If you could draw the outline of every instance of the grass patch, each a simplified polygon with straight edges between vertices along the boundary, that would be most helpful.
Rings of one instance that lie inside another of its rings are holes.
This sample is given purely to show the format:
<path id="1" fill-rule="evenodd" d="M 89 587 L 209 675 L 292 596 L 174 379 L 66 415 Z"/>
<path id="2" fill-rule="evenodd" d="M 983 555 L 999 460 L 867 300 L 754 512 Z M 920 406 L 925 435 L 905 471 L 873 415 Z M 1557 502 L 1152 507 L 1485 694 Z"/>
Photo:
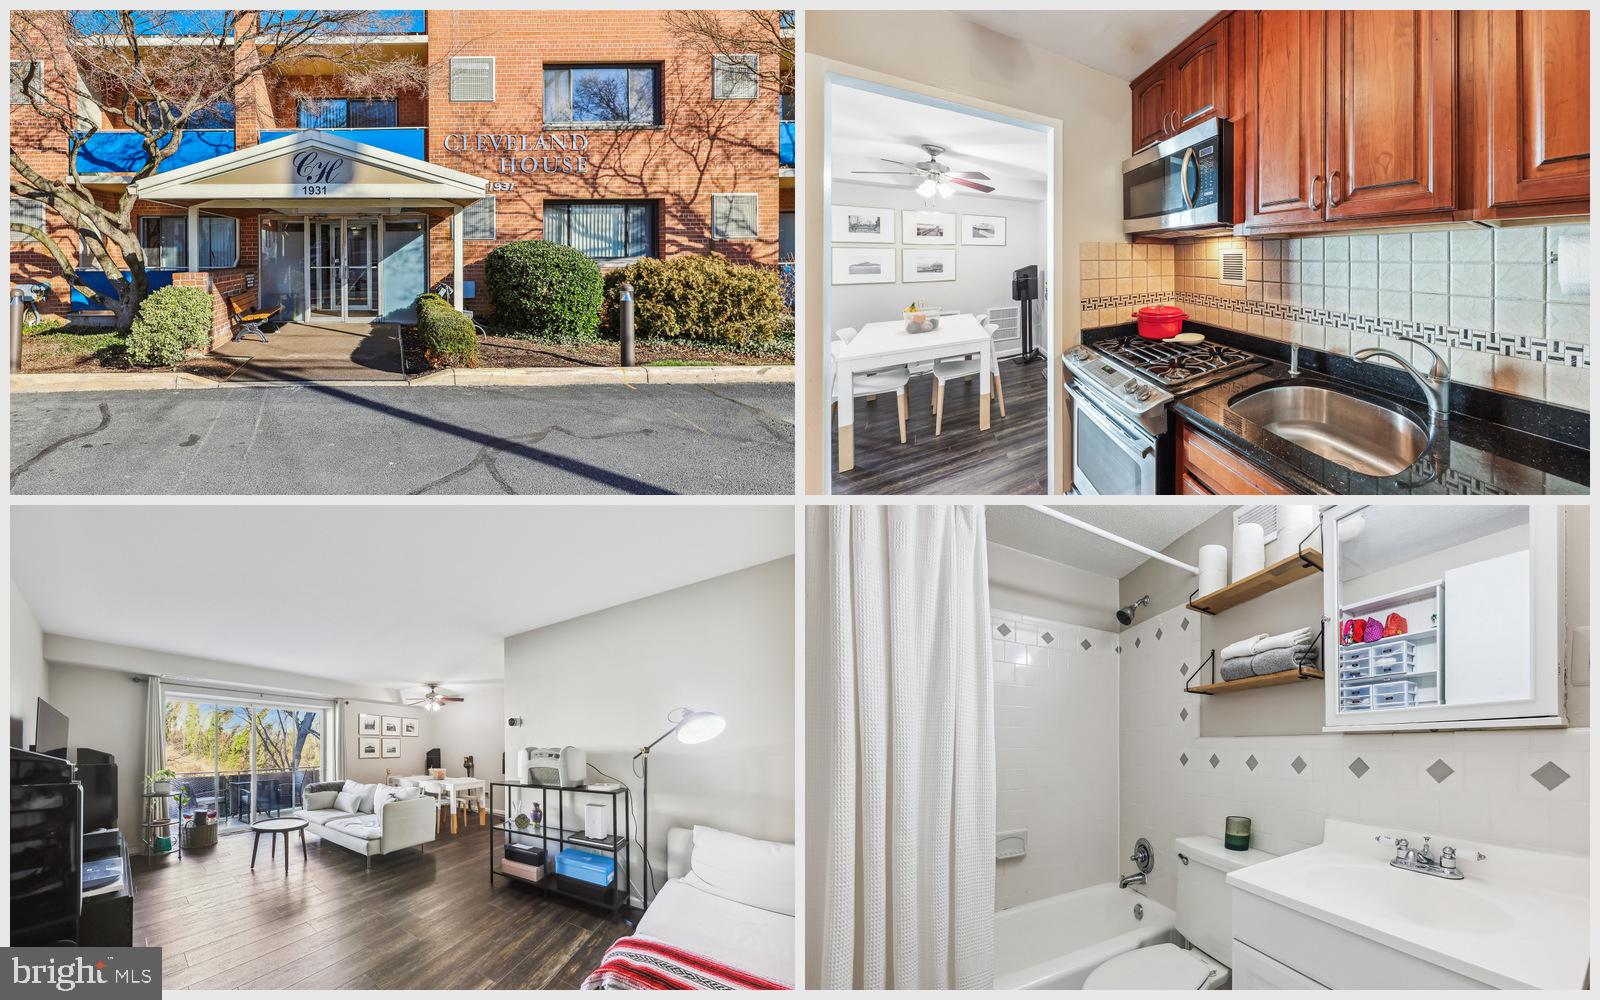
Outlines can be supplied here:
<path id="1" fill-rule="evenodd" d="M 125 369 L 130 367 L 126 357 L 127 336 L 125 332 L 99 327 L 64 325 L 45 322 L 24 328 L 22 370 L 26 372 L 51 372 L 102 369 Z"/>

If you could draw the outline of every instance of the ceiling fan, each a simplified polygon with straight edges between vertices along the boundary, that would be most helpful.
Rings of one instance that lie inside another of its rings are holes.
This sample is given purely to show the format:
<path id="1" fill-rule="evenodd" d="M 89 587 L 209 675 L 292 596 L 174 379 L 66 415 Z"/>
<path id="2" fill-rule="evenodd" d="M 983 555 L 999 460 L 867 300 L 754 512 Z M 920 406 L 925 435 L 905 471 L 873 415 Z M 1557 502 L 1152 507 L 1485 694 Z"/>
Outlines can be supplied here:
<path id="1" fill-rule="evenodd" d="M 443 708 L 447 703 L 455 703 L 464 702 L 464 697 L 440 692 L 438 682 L 426 684 L 427 691 L 420 698 L 405 702 L 409 705 L 419 706 L 428 711 L 436 712 Z"/>
<path id="2" fill-rule="evenodd" d="M 882 157 L 884 162 L 892 163 L 905 169 L 894 171 L 878 171 L 852 170 L 853 174 L 907 175 L 923 178 L 916 189 L 918 195 L 925 198 L 933 197 L 936 193 L 942 197 L 948 197 L 955 193 L 955 185 L 984 193 L 994 192 L 994 187 L 976 182 L 990 179 L 986 174 L 976 171 L 953 171 L 946 165 L 938 161 L 937 157 L 946 152 L 946 147 L 934 144 L 921 144 L 920 148 L 928 155 L 928 160 L 911 164 Z"/>

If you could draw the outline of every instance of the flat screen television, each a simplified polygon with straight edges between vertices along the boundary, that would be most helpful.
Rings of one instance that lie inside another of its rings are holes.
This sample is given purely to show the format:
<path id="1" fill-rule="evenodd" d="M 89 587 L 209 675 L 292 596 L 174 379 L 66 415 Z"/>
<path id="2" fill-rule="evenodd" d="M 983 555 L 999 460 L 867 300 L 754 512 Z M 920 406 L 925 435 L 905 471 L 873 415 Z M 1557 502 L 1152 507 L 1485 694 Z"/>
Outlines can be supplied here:
<path id="1" fill-rule="evenodd" d="M 41 698 L 37 702 L 35 740 L 34 748 L 35 752 L 68 759 L 68 718 Z"/>

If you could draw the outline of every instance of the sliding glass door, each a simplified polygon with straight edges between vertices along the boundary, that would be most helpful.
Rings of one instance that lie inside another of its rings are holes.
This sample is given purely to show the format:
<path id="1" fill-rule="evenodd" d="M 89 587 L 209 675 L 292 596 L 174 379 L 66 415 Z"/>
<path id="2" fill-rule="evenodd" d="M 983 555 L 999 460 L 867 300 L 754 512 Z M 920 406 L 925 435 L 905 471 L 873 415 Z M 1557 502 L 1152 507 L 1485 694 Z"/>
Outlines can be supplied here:
<path id="1" fill-rule="evenodd" d="M 305 783 L 321 780 L 324 771 L 322 747 L 327 711 L 319 707 L 256 703 L 246 704 L 207 700 L 197 697 L 170 696 L 165 704 L 165 766 L 176 772 L 178 785 L 188 800 L 182 811 L 214 812 L 222 832 L 246 829 L 255 820 L 294 811 Z"/>

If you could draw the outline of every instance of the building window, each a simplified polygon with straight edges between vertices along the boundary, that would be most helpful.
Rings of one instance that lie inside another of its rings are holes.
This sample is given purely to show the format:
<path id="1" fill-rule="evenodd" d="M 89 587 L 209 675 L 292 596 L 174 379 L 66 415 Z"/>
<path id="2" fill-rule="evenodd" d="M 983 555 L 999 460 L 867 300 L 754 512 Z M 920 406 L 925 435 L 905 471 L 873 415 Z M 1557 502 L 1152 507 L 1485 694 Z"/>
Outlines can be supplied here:
<path id="1" fill-rule="evenodd" d="M 299 128 L 392 128 L 397 126 L 397 101 L 392 99 L 303 99 L 297 102 L 297 122 Z"/>
<path id="2" fill-rule="evenodd" d="M 758 74 L 759 54 L 747 54 L 718 54 L 713 57 L 713 98 L 724 100 L 752 100 L 759 96 L 759 79 Z"/>
<path id="3" fill-rule="evenodd" d="M 10 215 L 12 222 L 26 225 L 39 229 L 42 233 L 46 227 L 44 202 L 33 198 L 10 196 Z M 10 242 L 34 242 L 33 237 L 27 234 L 13 230 L 10 234 Z"/>
<path id="4" fill-rule="evenodd" d="M 233 102 L 222 101 L 192 113 L 185 127 L 199 130 L 210 129 L 221 130 L 234 128 L 236 123 L 235 107 Z M 165 124 L 165 120 L 156 101 L 145 101 L 138 105 L 135 112 L 140 124 L 148 128 L 160 127 Z"/>
<path id="5" fill-rule="evenodd" d="M 34 99 L 43 97 L 44 88 L 43 84 L 44 64 L 40 61 L 11 60 L 10 65 L 10 102 L 12 106 L 27 104 Z"/>
<path id="6" fill-rule="evenodd" d="M 795 260 L 795 212 L 789 211 L 779 213 L 779 262 L 790 262 Z"/>
<path id="7" fill-rule="evenodd" d="M 713 216 L 713 238 L 719 240 L 752 240 L 760 237 L 759 214 L 759 196 L 754 194 L 712 194 Z"/>
<path id="8" fill-rule="evenodd" d="M 462 239 L 467 240 L 496 240 L 496 200 L 494 196 L 488 196 L 466 206 L 461 213 L 462 227 Z"/>
<path id="9" fill-rule="evenodd" d="M 456 102 L 492 102 L 495 98 L 495 74 L 496 66 L 494 57 L 453 57 L 450 61 L 450 100 Z"/>
<path id="10" fill-rule="evenodd" d="M 155 270 L 182 270 L 187 268 L 188 227 L 186 216 L 154 216 L 140 218 L 140 242 L 146 267 Z M 237 220 L 231 217 L 206 215 L 199 218 L 199 269 L 204 270 L 232 267 L 238 263 Z"/>
<path id="11" fill-rule="evenodd" d="M 651 125 L 660 123 L 658 92 L 658 69 L 654 66 L 577 66 L 545 68 L 543 122 L 547 125 L 593 125 L 598 124 Z"/>
<path id="12" fill-rule="evenodd" d="M 656 254 L 656 204 L 648 201 L 607 202 L 585 201 L 581 202 L 546 202 L 544 208 L 544 239 L 568 245 L 594 260 L 604 262 L 620 262 Z"/>
<path id="13" fill-rule="evenodd" d="M 78 234 L 79 245 L 78 262 L 78 268 L 79 272 L 88 271 L 103 271 L 95 257 L 92 245 L 95 238 L 91 231 L 79 229 Z"/>

